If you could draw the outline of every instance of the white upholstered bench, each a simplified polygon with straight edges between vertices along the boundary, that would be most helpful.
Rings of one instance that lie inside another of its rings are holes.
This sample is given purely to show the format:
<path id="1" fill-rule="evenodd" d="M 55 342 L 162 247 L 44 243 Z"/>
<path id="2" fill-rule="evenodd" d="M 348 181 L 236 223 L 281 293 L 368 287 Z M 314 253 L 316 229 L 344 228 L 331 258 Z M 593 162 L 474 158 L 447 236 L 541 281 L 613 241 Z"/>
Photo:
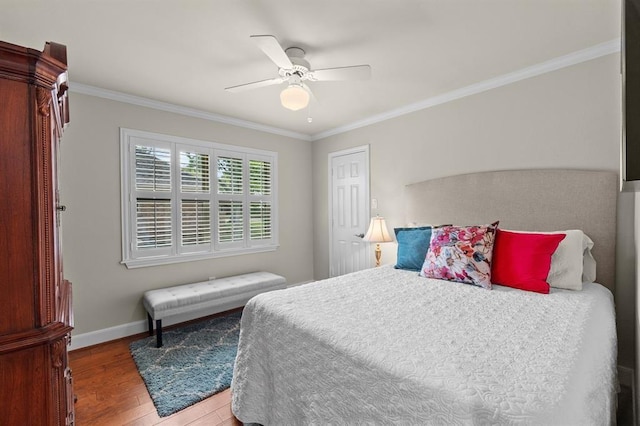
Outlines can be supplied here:
<path id="1" fill-rule="evenodd" d="M 284 277 L 268 272 L 256 272 L 246 274 L 217 279 L 198 283 L 188 284 L 153 290 L 145 292 L 143 299 L 143 304 L 147 312 L 149 330 L 149 334 L 153 336 L 153 320 L 156 324 L 157 347 L 162 347 L 162 319 L 174 315 L 204 310 L 209 314 L 213 314 L 227 310 L 244 306 L 249 299 L 258 294 L 268 291 L 285 288 L 287 283 Z"/>

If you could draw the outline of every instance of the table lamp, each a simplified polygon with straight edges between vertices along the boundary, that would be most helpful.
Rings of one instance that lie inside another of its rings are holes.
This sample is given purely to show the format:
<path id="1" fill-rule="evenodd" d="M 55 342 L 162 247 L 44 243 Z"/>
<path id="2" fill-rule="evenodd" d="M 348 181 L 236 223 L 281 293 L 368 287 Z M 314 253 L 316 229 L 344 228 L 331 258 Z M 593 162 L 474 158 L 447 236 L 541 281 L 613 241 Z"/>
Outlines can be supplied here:
<path id="1" fill-rule="evenodd" d="M 377 216 L 372 218 L 367 232 L 363 238 L 364 241 L 372 242 L 376 243 L 375 255 L 376 261 L 376 267 L 380 266 L 381 253 L 380 242 L 389 242 L 394 241 L 392 237 L 389 233 L 387 229 L 386 223 L 383 217 Z"/>

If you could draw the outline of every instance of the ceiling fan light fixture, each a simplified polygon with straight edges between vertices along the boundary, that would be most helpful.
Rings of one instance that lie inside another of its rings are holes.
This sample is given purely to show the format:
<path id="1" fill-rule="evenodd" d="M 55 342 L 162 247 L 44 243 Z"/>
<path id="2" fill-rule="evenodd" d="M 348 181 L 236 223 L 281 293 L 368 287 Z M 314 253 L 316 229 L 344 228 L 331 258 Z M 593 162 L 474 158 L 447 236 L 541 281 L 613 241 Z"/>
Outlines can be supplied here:
<path id="1" fill-rule="evenodd" d="M 310 96 L 309 92 L 303 88 L 300 84 L 296 84 L 294 83 L 285 88 L 280 94 L 280 98 L 282 106 L 290 110 L 295 111 L 305 108 L 309 104 Z"/>

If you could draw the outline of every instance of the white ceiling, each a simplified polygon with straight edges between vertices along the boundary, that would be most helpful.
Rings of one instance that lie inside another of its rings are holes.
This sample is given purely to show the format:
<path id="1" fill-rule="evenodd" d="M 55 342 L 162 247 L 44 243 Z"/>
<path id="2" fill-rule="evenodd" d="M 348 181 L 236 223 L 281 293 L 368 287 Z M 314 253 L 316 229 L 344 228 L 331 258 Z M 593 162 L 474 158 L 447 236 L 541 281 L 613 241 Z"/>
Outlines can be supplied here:
<path id="1" fill-rule="evenodd" d="M 55 41 L 67 45 L 71 82 L 120 92 L 267 125 L 303 134 L 314 135 L 525 68 L 620 37 L 620 0 L 212 0 L 0 0 L 0 40 L 41 50 L 45 41 Z M 251 34 L 273 34 L 284 47 L 296 46 L 304 49 L 313 69 L 368 64 L 372 67 L 372 80 L 351 82 L 313 82 L 309 84 L 319 102 L 311 105 L 312 124 L 307 122 L 307 110 L 292 112 L 279 105 L 279 85 L 236 94 L 224 92 L 225 87 L 277 76 L 277 67 L 248 39 Z"/>

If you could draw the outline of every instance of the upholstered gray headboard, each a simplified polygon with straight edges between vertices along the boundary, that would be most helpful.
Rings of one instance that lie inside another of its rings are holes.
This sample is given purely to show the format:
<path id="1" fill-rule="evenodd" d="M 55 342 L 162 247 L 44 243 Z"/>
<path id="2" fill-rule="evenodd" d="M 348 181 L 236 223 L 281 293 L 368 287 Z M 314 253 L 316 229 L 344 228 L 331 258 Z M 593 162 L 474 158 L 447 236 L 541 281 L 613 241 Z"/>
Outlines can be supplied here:
<path id="1" fill-rule="evenodd" d="M 409 185 L 405 187 L 406 223 L 412 222 L 434 224 L 452 223 L 461 225 L 490 223 L 499 220 L 501 228 L 534 231 L 553 231 L 573 229 L 582 229 L 594 242 L 593 254 L 597 262 L 597 281 L 614 291 L 615 281 L 616 206 L 618 188 L 617 173 L 604 171 L 544 169 L 485 172 L 439 178 Z"/>

